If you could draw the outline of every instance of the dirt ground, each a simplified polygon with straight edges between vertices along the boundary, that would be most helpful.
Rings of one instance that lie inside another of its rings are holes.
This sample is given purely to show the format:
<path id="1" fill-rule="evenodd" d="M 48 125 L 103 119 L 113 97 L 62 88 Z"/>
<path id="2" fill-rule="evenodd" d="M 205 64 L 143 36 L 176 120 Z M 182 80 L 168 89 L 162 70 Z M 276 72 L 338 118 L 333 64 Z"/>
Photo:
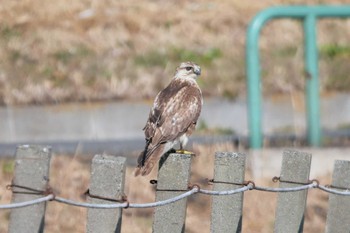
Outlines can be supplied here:
<path id="1" fill-rule="evenodd" d="M 51 162 L 50 183 L 59 196 L 80 201 L 85 201 L 83 193 L 88 189 L 90 173 L 90 159 L 81 155 L 77 156 L 54 155 Z M 243 219 L 243 232 L 258 233 L 267 233 L 273 231 L 277 194 L 273 193 L 254 191 L 249 191 L 244 194 Z M 45 223 L 45 232 L 49 233 L 64 232 L 85 232 L 87 209 L 69 206 L 55 202 L 48 202 Z M 210 196 L 197 194 L 189 198 L 186 223 L 186 232 L 210 232 L 210 216 L 211 200 Z M 327 209 L 328 195 L 318 190 L 310 190 L 308 194 L 307 205 L 305 216 L 304 233 L 323 232 L 325 228 Z M 192 164 L 192 172 L 191 181 L 195 182 L 202 178 L 211 178 L 213 174 L 213 154 L 217 151 L 234 151 L 230 144 L 211 146 L 195 146 L 194 150 L 198 156 L 194 157 Z M 156 176 L 155 171 L 148 178 L 133 177 L 133 167 L 127 167 L 126 175 L 125 192 L 130 202 L 141 203 L 154 201 L 154 188 L 148 181 Z M 147 209 L 123 209 L 123 217 L 122 232 L 151 232 L 153 208 Z M 10 183 L 13 173 L 14 160 L 10 159 L 1 159 L 0 164 L 0 204 L 10 203 L 11 192 L 6 189 L 6 185 Z M 6 233 L 9 216 L 9 210 L 0 210 L 0 233 Z M 255 181 L 257 185 L 264 186 L 276 187 L 279 185 L 272 182 L 271 177 L 264 177 Z M 331 180 L 330 175 L 322 177 L 311 177 L 319 179 L 322 184 L 329 184 Z M 249 167 L 246 172 L 246 180 L 253 179 Z M 211 189 L 209 185 L 202 188 Z"/>

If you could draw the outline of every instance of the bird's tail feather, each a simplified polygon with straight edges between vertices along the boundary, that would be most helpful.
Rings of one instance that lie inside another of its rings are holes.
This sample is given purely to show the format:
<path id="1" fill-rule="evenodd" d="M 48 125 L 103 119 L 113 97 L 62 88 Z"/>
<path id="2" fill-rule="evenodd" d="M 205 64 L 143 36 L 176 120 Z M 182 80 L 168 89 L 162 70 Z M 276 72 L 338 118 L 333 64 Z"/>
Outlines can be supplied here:
<path id="1" fill-rule="evenodd" d="M 146 151 L 141 152 L 138 158 L 138 165 L 136 169 L 135 170 L 134 175 L 136 176 L 140 175 L 145 176 L 149 174 L 152 170 L 154 166 L 159 160 L 162 155 L 163 155 L 164 151 L 164 144 L 161 144 L 155 148 L 144 150 Z M 144 157 L 145 159 L 143 164 L 141 163 L 143 159 Z M 145 157 L 143 156 L 146 155 Z"/>
<path id="2" fill-rule="evenodd" d="M 146 144 L 144 149 L 142 153 L 139 156 L 137 160 L 138 164 L 138 166 L 142 166 L 140 167 L 144 166 L 145 162 L 147 158 L 147 153 L 149 153 L 150 152 L 149 147 L 151 141 L 150 140 L 146 140 Z"/>

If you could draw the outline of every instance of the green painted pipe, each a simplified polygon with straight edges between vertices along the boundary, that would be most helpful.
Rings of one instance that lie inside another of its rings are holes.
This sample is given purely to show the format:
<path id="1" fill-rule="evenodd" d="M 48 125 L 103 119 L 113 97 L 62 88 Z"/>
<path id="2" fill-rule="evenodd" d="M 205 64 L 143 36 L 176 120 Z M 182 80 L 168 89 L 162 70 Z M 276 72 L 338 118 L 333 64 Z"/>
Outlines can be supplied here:
<path id="1" fill-rule="evenodd" d="M 310 14 L 305 17 L 304 23 L 304 34 L 308 36 L 305 37 L 305 50 L 304 54 L 305 60 L 305 68 L 307 76 L 306 81 L 306 100 L 307 122 L 308 129 L 307 130 L 307 136 L 309 144 L 313 146 L 320 146 L 321 142 L 320 115 L 319 85 L 318 70 L 318 55 L 317 46 L 316 19 L 316 15 Z"/>
<path id="2" fill-rule="evenodd" d="M 246 63 L 247 85 L 248 111 L 249 139 L 251 149 L 258 149 L 262 147 L 261 106 L 261 89 L 260 72 L 259 49 L 258 43 L 261 29 L 269 20 L 279 18 L 294 18 L 304 20 L 305 48 L 305 67 L 308 77 L 306 84 L 307 130 L 309 143 L 313 146 L 321 146 L 320 114 L 319 91 L 318 68 L 317 39 L 316 32 L 316 23 L 318 18 L 331 17 L 343 18 L 350 17 L 350 5 L 329 6 L 325 5 L 319 6 L 284 6 L 272 7 L 262 11 L 257 14 L 250 23 L 248 27 L 246 40 Z"/>

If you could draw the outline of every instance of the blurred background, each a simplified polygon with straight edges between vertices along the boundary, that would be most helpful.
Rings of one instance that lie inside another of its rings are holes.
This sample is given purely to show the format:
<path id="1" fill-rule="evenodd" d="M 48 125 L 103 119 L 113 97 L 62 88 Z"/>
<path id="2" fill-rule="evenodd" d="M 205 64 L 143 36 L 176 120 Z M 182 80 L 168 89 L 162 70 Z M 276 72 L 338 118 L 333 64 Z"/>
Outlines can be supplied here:
<path id="1" fill-rule="evenodd" d="M 63 193 L 65 197 L 78 199 L 88 186 L 90 159 L 95 153 L 108 153 L 128 157 L 128 174 L 131 174 L 137 154 L 144 147 L 143 128 L 155 95 L 168 84 L 180 62 L 190 60 L 199 64 L 203 70 L 198 82 L 204 94 L 204 108 L 196 130 L 188 147 L 200 155 L 194 163 L 209 167 L 207 176 L 212 175 L 211 165 L 205 165 L 216 150 L 244 151 L 249 153 L 247 140 L 248 134 L 247 119 L 245 57 L 246 30 L 250 21 L 258 12 L 271 6 L 286 5 L 349 4 L 349 0 L 312 0 L 240 1 L 236 0 L 188 1 L 135 1 L 84 0 L 74 1 L 63 0 L 55 1 L 26 0 L 2 2 L 0 8 L 0 154 L 0 203 L 8 203 L 11 195 L 4 187 L 12 178 L 16 145 L 24 143 L 48 144 L 53 147 L 52 181 L 58 189 L 71 190 Z M 280 153 L 282 147 L 302 147 L 306 151 L 305 132 L 306 128 L 304 90 L 306 76 L 303 61 L 303 30 L 301 21 L 286 19 L 272 20 L 263 28 L 259 42 L 263 98 L 263 131 L 266 136 L 263 153 Z M 317 22 L 321 105 L 321 125 L 324 132 L 323 147 L 318 153 L 327 156 L 328 151 L 326 147 L 347 149 L 350 139 L 350 79 L 349 75 L 350 49 L 350 19 L 322 19 Z M 57 206 L 49 209 L 47 220 L 48 232 L 84 232 L 84 224 L 85 210 L 77 208 Z M 245 232 L 270 232 L 273 227 L 273 208 L 263 204 L 261 211 L 249 212 L 244 225 Z M 127 210 L 124 217 L 133 231 L 125 228 L 123 232 L 150 232 L 152 210 L 133 211 Z M 319 232 L 324 225 L 326 203 L 327 197 L 320 195 L 312 201 L 321 200 L 305 219 L 310 222 L 308 232 Z M 153 191 L 147 180 L 130 180 L 129 184 L 148 186 L 143 190 L 130 190 L 127 181 L 127 188 L 137 202 L 153 201 Z M 258 177 L 263 184 L 271 184 L 260 174 L 270 175 L 276 171 L 266 171 L 263 161 L 251 163 L 247 176 Z M 200 232 L 191 226 L 206 217 L 201 215 L 196 220 L 196 211 L 203 203 L 194 203 L 192 220 L 187 232 Z M 332 163 L 321 173 L 315 173 L 329 182 Z M 248 208 L 256 208 L 260 200 L 253 196 Z M 199 222 L 201 232 L 210 232 L 207 225 Z M 271 208 L 272 216 L 265 216 L 265 208 Z M 0 219 L 8 219 L 8 213 L 0 213 Z M 273 203 L 275 196 L 269 194 L 265 197 Z M 0 226 L 0 232 L 6 232 L 6 227 Z M 274 162 L 280 165 L 279 157 Z"/>

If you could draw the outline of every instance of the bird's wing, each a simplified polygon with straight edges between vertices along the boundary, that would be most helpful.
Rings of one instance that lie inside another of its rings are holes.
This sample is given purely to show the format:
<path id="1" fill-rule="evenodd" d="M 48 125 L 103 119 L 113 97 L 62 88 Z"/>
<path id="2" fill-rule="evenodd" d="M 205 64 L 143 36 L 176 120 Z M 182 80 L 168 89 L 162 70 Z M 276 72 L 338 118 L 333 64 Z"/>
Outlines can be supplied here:
<path id="1" fill-rule="evenodd" d="M 168 141 L 172 141 L 178 138 L 187 132 L 188 128 L 197 122 L 199 116 L 201 111 L 202 103 L 201 94 L 199 90 L 192 86 L 188 86 L 180 90 L 174 97 L 173 101 L 169 102 L 165 109 L 165 115 L 163 123 L 159 128 L 162 133 L 163 140 Z"/>
<path id="2" fill-rule="evenodd" d="M 175 140 L 186 132 L 188 128 L 197 122 L 202 106 L 202 98 L 200 89 L 194 85 L 189 85 L 183 82 L 177 83 L 174 80 L 168 87 L 158 94 L 146 125 L 144 129 L 145 133 L 146 139 L 151 141 L 153 147 L 166 142 Z"/>

